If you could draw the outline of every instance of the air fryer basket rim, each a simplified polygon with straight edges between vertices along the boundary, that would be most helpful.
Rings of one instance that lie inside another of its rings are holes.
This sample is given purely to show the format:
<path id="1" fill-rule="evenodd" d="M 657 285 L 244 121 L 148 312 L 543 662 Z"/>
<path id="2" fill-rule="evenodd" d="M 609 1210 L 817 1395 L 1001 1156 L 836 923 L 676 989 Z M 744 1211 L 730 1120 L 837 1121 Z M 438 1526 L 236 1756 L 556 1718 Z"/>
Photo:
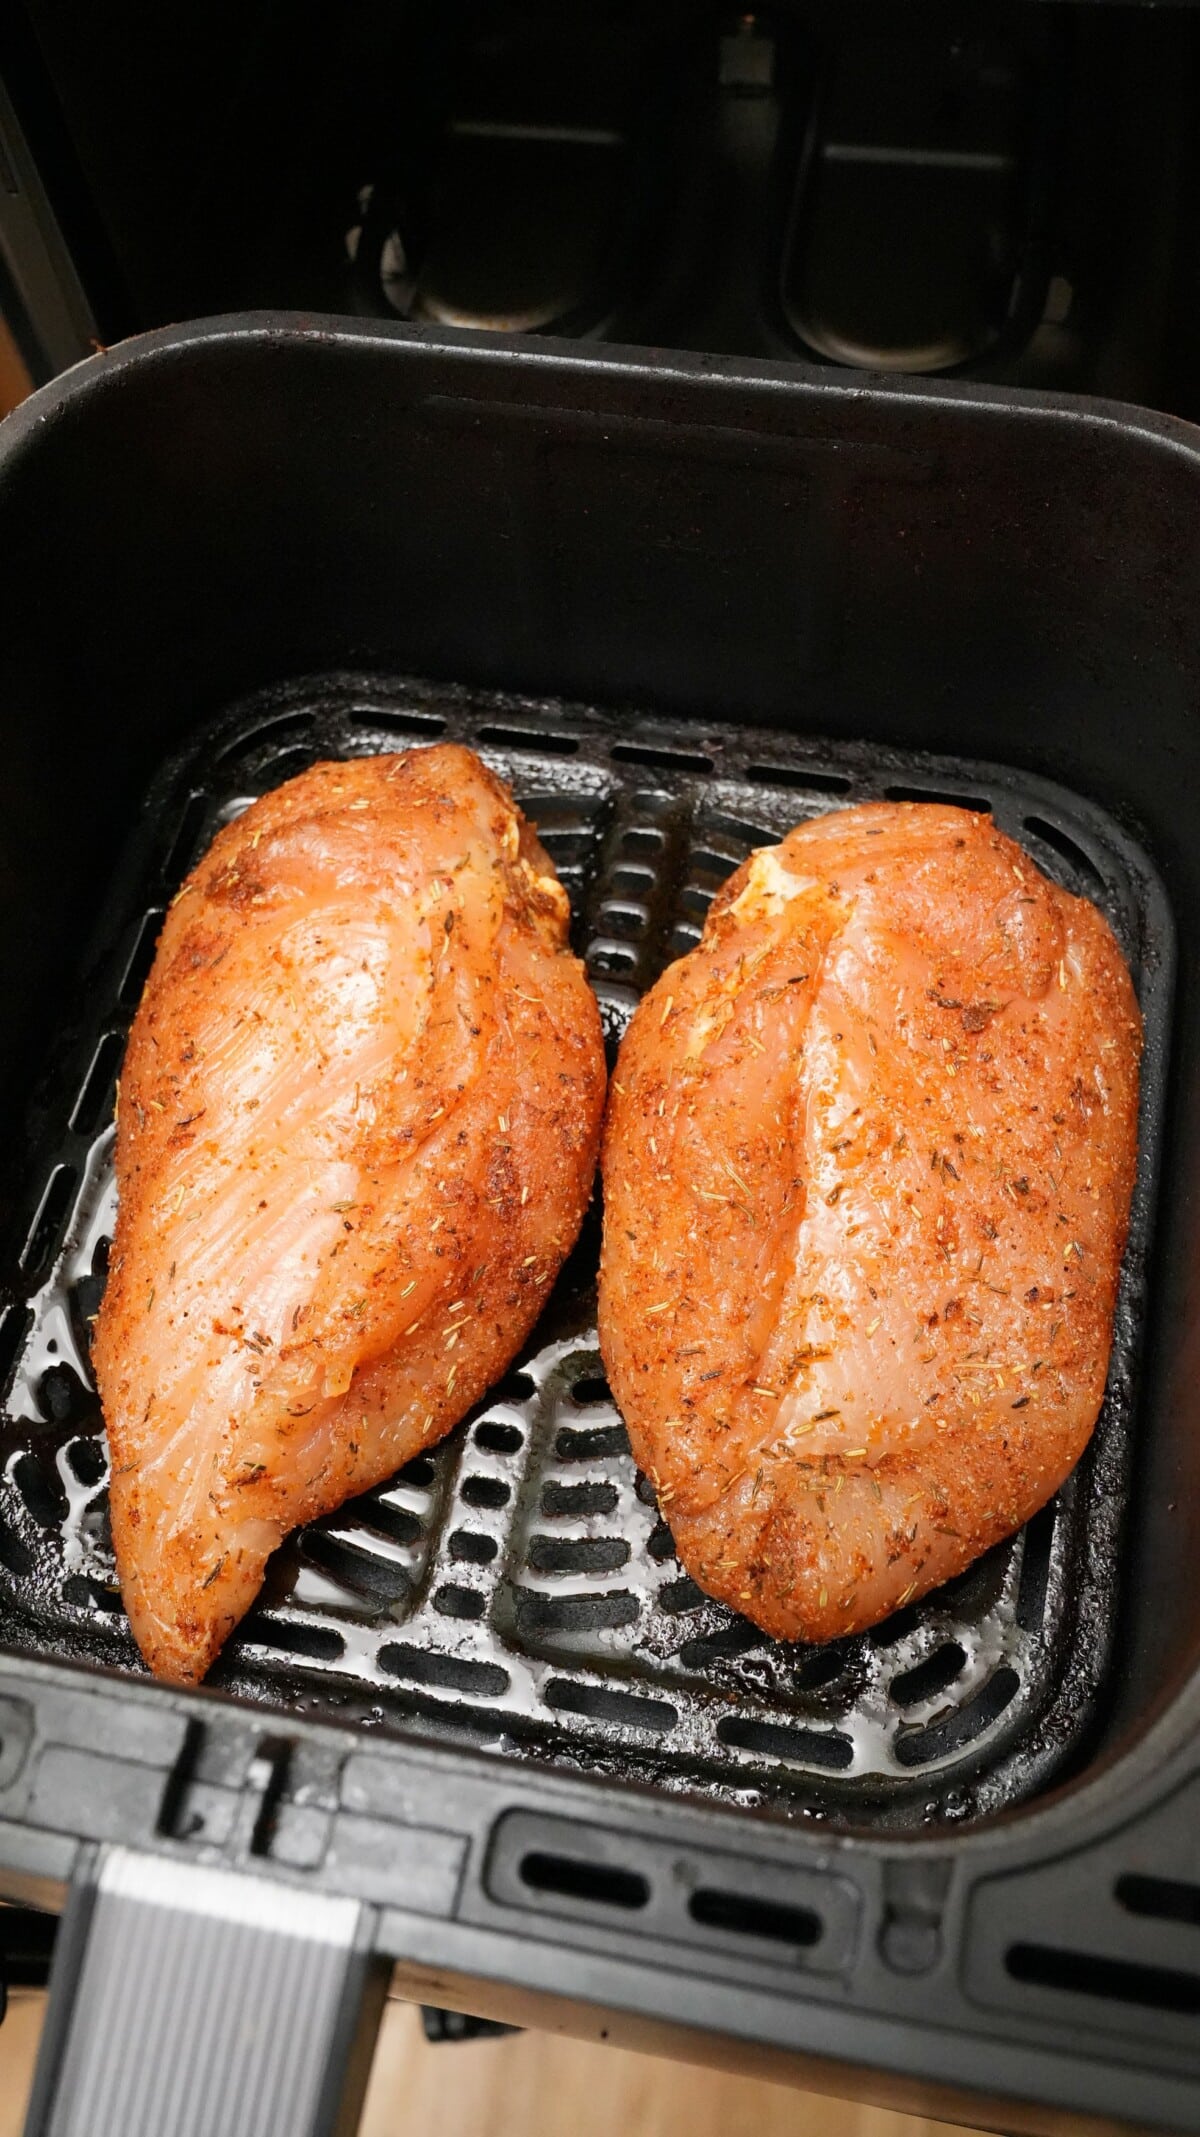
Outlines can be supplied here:
<path id="1" fill-rule="evenodd" d="M 645 377 L 659 384 L 739 386 L 819 401 L 834 412 L 858 403 L 964 407 L 983 413 L 1000 410 L 1035 420 L 1039 416 L 1094 430 L 1101 427 L 1177 449 L 1192 461 L 1200 449 L 1200 426 L 1174 414 L 1104 396 L 974 382 L 951 376 L 836 371 L 798 358 L 789 362 L 606 342 L 594 345 L 525 333 L 494 335 L 487 331 L 292 310 L 252 309 L 209 315 L 132 335 L 80 360 L 37 389 L 6 416 L 0 469 L 41 426 L 80 396 L 93 396 L 108 381 L 149 364 L 192 355 L 196 349 L 243 343 L 266 345 L 308 341 L 328 346 L 381 345 L 467 361 L 484 359 L 491 370 L 541 371 L 566 379 Z"/>
<path id="2" fill-rule="evenodd" d="M 1035 1914 L 1047 1939 L 1074 1905 L 1079 1944 L 1112 1938 L 1111 1905 L 1090 1896 L 1166 1859 L 1182 1893 L 1195 1892 L 1200 1674 L 1163 1689 L 1159 1711 L 1110 1743 L 1088 1769 L 1046 1796 L 971 1831 L 880 1837 L 777 1826 L 735 1809 L 502 1762 L 419 1736 L 388 1740 L 324 1719 L 261 1717 L 216 1693 L 186 1693 L 69 1663 L 0 1655 L 0 1886 L 52 1895 L 97 1846 L 128 1844 L 182 1858 L 196 1849 L 311 1890 L 359 1892 L 377 1910 L 377 1948 L 415 1969 L 521 1983 L 801 2052 L 925 2075 L 932 2081 L 1154 2127 L 1200 2129 L 1196 2046 L 1175 2021 L 1194 2010 L 1197 1970 L 1190 1918 L 1127 1906 L 1125 1943 L 1095 1964 L 1117 1970 L 1089 2005 L 1078 1982 L 1014 1973 L 1008 1960 Z M 441 396 L 484 408 L 536 378 L 539 418 L 595 381 L 644 394 L 665 447 L 675 420 L 703 431 L 712 391 L 754 405 L 804 406 L 834 449 L 858 410 L 910 412 L 936 428 L 941 410 L 978 422 L 1132 445 L 1184 471 L 1200 493 L 1200 434 L 1176 419 L 1098 402 L 951 383 L 842 384 L 805 368 L 613 350 L 582 354 L 529 338 L 497 345 L 484 336 L 254 313 L 162 330 L 89 360 L 26 402 L 0 432 L 0 530 L 14 479 L 25 480 L 64 421 L 103 415 L 109 396 L 151 394 L 176 366 L 199 402 L 228 385 L 220 364 L 246 350 L 279 357 L 280 381 L 314 344 L 328 355 L 374 349 L 390 363 L 440 366 Z M 683 1865 L 694 1882 L 790 1878 L 797 1920 L 810 1902 L 825 1921 L 816 1963 L 762 1942 L 762 1914 L 744 1913 L 741 1945 L 672 1914 L 668 1891 Z M 644 1916 L 632 1923 L 575 1892 L 520 1885 L 529 1836 L 512 1819 L 541 1820 L 539 1847 L 605 1864 L 625 1850 L 649 1895 Z M 281 1823 L 262 1847 L 193 1833 L 186 1812 L 223 1814 L 261 1791 L 264 1730 L 279 1753 Z"/>

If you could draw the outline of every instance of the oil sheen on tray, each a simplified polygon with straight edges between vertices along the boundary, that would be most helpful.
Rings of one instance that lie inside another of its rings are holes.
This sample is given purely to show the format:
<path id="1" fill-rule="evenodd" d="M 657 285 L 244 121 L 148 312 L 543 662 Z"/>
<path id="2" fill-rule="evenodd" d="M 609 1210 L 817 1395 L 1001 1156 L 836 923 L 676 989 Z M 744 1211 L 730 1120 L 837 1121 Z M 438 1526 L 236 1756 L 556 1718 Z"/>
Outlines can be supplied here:
<path id="1" fill-rule="evenodd" d="M 816 1641 L 864 1629 L 957 1573 L 1045 1504 L 1079 1459 L 1101 1409 L 1136 1166 L 1141 1021 L 1129 974 L 1108 924 L 1092 904 L 1055 887 L 987 815 L 904 802 L 852 808 L 805 824 L 740 867 L 713 904 L 699 948 L 666 971 L 635 1013 L 618 1061 L 605 1139 L 606 1219 L 600 1302 L 601 1349 L 636 1455 L 654 1484 L 682 1561 L 701 1586 L 778 1637 Z"/>
<path id="2" fill-rule="evenodd" d="M 289 1531 L 375 1485 L 448 1431 L 499 1375 L 531 1329 L 584 1216 L 594 1170 L 605 1074 L 598 1008 L 567 942 L 568 900 L 549 860 L 502 785 L 466 748 L 447 747 L 317 766 L 263 798 L 223 831 L 172 905 L 130 1039 L 122 1082 L 117 1154 L 119 1222 L 93 1353 L 112 1455 L 111 1522 L 125 1603 L 143 1655 L 159 1675 L 198 1679 L 257 1594 L 268 1556 Z"/>

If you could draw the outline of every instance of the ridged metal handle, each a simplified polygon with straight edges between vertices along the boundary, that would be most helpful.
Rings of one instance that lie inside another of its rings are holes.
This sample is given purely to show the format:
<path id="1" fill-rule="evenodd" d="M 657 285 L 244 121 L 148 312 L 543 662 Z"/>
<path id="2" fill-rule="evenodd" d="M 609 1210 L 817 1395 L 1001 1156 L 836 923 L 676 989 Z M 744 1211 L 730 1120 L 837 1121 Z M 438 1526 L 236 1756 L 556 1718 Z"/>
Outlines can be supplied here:
<path id="1" fill-rule="evenodd" d="M 254 1876 L 109 1847 L 99 1852 L 72 1888 L 59 1937 L 25 2137 L 347 2137 L 356 2123 L 385 1986 L 371 1962 L 372 1911 L 355 1901 L 309 1894 Z"/>

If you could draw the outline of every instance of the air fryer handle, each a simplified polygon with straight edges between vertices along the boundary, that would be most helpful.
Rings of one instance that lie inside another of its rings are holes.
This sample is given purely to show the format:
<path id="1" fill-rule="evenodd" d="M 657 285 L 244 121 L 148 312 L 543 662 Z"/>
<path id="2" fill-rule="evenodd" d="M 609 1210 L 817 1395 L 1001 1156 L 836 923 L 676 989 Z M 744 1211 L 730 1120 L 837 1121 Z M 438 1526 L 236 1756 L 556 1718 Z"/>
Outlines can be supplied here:
<path id="1" fill-rule="evenodd" d="M 372 1957 L 374 1911 L 356 1901 L 309 1893 L 262 1877 L 111 1847 L 93 1853 L 72 1886 L 55 1950 L 48 2006 L 24 2137 L 350 2137 L 357 2124 L 387 1977 Z"/>

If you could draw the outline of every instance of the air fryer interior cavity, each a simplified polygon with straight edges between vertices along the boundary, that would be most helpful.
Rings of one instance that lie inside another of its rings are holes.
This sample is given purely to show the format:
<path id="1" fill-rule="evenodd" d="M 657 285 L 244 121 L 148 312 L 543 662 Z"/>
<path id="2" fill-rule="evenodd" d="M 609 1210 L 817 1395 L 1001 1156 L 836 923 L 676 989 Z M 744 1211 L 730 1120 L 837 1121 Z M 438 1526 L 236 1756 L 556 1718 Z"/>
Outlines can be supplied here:
<path id="1" fill-rule="evenodd" d="M 28 29 L 5 58 L 6 76 L 108 341 L 172 318 L 265 303 L 467 327 L 726 352 L 846 369 L 941 372 L 1121 396 L 1195 415 L 1198 326 L 1194 289 L 1199 168 L 1192 141 L 1200 58 L 1193 10 L 1124 5 L 1057 7 L 1006 0 L 981 13 L 961 0 L 911 0 L 901 16 L 883 0 L 778 0 L 746 10 L 707 0 L 579 0 L 568 10 L 536 0 L 429 8 L 412 0 L 279 14 L 262 0 L 208 10 L 191 25 L 139 26 L 135 71 L 126 38 L 103 39 L 77 0 L 24 0 Z"/>

